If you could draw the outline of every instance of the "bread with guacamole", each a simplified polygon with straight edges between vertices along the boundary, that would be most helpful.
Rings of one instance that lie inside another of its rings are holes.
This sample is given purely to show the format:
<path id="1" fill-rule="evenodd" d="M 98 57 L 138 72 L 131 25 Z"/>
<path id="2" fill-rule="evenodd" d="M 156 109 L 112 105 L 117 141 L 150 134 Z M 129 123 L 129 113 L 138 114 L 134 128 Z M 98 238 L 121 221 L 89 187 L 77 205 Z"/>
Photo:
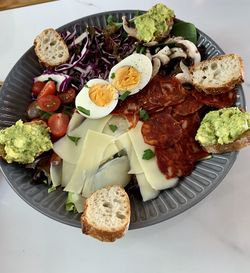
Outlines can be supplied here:
<path id="1" fill-rule="evenodd" d="M 15 124 L 7 128 L 0 130 L 0 156 L 4 159 L 9 163 L 16 162 L 22 164 L 28 164 L 33 162 L 37 156 L 48 150 L 52 149 L 52 143 L 50 138 L 49 129 L 44 122 L 40 121 L 26 122 L 25 123 L 21 120 L 18 120 Z"/>
<path id="2" fill-rule="evenodd" d="M 236 107 L 231 107 L 229 108 L 225 108 L 207 113 L 203 119 L 198 130 L 195 138 L 202 146 L 207 152 L 212 153 L 223 153 L 228 152 L 237 151 L 249 145 L 250 145 L 250 113 L 242 111 Z"/>

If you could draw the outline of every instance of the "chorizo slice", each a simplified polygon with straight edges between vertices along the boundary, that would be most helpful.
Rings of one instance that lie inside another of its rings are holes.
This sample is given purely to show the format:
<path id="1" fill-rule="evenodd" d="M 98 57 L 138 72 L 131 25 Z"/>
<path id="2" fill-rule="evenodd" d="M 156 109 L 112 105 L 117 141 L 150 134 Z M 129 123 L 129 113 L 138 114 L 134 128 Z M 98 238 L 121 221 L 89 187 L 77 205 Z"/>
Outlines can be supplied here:
<path id="1" fill-rule="evenodd" d="M 144 139 L 144 142 L 148 144 L 153 146 L 164 147 L 172 146 L 174 144 L 178 142 L 182 135 L 182 129 L 179 123 L 167 112 L 162 111 L 160 112 L 155 114 L 151 116 L 149 120 L 148 120 L 143 123 L 141 131 Z"/>
<path id="2" fill-rule="evenodd" d="M 234 90 L 232 90 L 226 93 L 216 95 L 212 95 L 206 94 L 205 93 L 194 90 L 193 89 L 192 94 L 196 99 L 198 101 L 208 106 L 217 108 L 219 109 L 227 107 L 231 107 L 231 106 L 235 105 L 236 99 L 236 91 Z"/>
<path id="3" fill-rule="evenodd" d="M 177 115 L 185 116 L 191 114 L 192 114 L 198 111 L 204 104 L 201 102 L 200 102 L 194 97 L 190 94 L 191 95 L 186 96 L 185 100 L 181 103 L 175 106 L 174 111 Z"/>

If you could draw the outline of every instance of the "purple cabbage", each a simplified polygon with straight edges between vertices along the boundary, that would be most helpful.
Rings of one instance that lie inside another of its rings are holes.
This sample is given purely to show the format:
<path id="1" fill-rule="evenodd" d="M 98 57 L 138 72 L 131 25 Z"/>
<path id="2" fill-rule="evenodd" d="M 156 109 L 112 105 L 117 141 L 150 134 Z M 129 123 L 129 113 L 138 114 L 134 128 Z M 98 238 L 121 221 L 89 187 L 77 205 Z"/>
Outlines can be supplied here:
<path id="1" fill-rule="evenodd" d="M 111 34 L 103 30 L 96 27 L 88 27 L 87 31 L 82 33 L 77 29 L 78 25 L 76 25 L 72 32 L 67 31 L 61 34 L 68 47 L 70 54 L 70 60 L 66 63 L 59 66 L 53 70 L 57 73 L 64 73 L 72 78 L 71 84 L 78 87 L 78 91 L 91 79 L 95 78 L 108 79 L 109 72 L 114 65 L 134 51 L 136 46 L 134 38 L 128 37 L 122 28 Z"/>

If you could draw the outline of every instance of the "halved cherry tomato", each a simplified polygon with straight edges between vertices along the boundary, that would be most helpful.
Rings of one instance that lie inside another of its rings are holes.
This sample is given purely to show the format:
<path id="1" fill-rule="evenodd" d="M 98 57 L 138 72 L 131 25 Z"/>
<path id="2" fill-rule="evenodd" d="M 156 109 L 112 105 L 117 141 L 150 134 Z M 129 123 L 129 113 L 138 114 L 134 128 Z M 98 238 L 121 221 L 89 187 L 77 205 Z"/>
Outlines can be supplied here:
<path id="1" fill-rule="evenodd" d="M 45 96 L 38 98 L 37 103 L 41 110 L 45 111 L 46 112 L 53 112 L 57 110 L 60 106 L 61 102 L 59 98 L 60 97 L 58 97 L 54 95 L 48 95 L 46 96 Z"/>
<path id="2" fill-rule="evenodd" d="M 60 99 L 63 104 L 66 104 L 74 102 L 74 100 L 76 96 L 76 92 L 74 88 L 70 88 L 65 91 L 59 94 L 58 95 Z"/>
<path id="3" fill-rule="evenodd" d="M 54 81 L 50 80 L 45 84 L 45 85 L 41 91 L 40 92 L 38 96 L 38 98 L 45 96 L 52 95 L 54 95 L 56 92 L 56 85 Z"/>
<path id="4" fill-rule="evenodd" d="M 34 82 L 32 86 L 32 93 L 34 97 L 37 97 L 40 93 L 41 91 L 44 87 L 46 83 L 45 82 L 37 81 L 38 82 Z"/>
<path id="5" fill-rule="evenodd" d="M 48 125 L 50 128 L 52 135 L 53 135 L 58 138 L 63 136 L 66 134 L 68 125 L 69 123 L 69 116 L 63 113 L 54 113 L 48 120 Z"/>

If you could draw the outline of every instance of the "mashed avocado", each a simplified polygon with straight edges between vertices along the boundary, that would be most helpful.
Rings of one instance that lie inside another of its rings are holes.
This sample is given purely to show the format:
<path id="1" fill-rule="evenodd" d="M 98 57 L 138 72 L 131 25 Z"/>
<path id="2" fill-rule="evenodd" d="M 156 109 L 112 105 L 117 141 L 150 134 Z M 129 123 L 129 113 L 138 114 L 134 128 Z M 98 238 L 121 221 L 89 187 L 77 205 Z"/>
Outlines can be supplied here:
<path id="1" fill-rule="evenodd" d="M 154 40 L 156 40 L 162 36 L 169 30 L 169 25 L 170 21 L 172 27 L 172 19 L 173 19 L 175 15 L 173 11 L 165 6 L 164 4 L 158 4 L 154 6 L 149 10 L 149 11 L 142 15 L 135 17 L 134 21 L 137 32 L 138 38 L 143 41 L 148 42 Z"/>
<path id="2" fill-rule="evenodd" d="M 50 139 L 49 130 L 43 124 L 39 123 L 32 122 L 24 123 L 20 120 L 10 127 L 0 130 L 0 143 L 3 149 L 3 156 L 5 160 L 9 163 L 16 162 L 24 164 L 32 163 L 35 159 L 35 157 L 42 153 L 51 149 L 52 147 L 52 143 Z"/>
<path id="3" fill-rule="evenodd" d="M 246 131 L 250 129 L 250 113 L 240 111 L 237 107 L 232 107 L 230 108 L 226 108 L 215 111 L 212 111 L 205 115 L 197 132 L 195 139 L 203 145 L 220 144 L 226 144 L 234 142 L 237 139 Z"/>

